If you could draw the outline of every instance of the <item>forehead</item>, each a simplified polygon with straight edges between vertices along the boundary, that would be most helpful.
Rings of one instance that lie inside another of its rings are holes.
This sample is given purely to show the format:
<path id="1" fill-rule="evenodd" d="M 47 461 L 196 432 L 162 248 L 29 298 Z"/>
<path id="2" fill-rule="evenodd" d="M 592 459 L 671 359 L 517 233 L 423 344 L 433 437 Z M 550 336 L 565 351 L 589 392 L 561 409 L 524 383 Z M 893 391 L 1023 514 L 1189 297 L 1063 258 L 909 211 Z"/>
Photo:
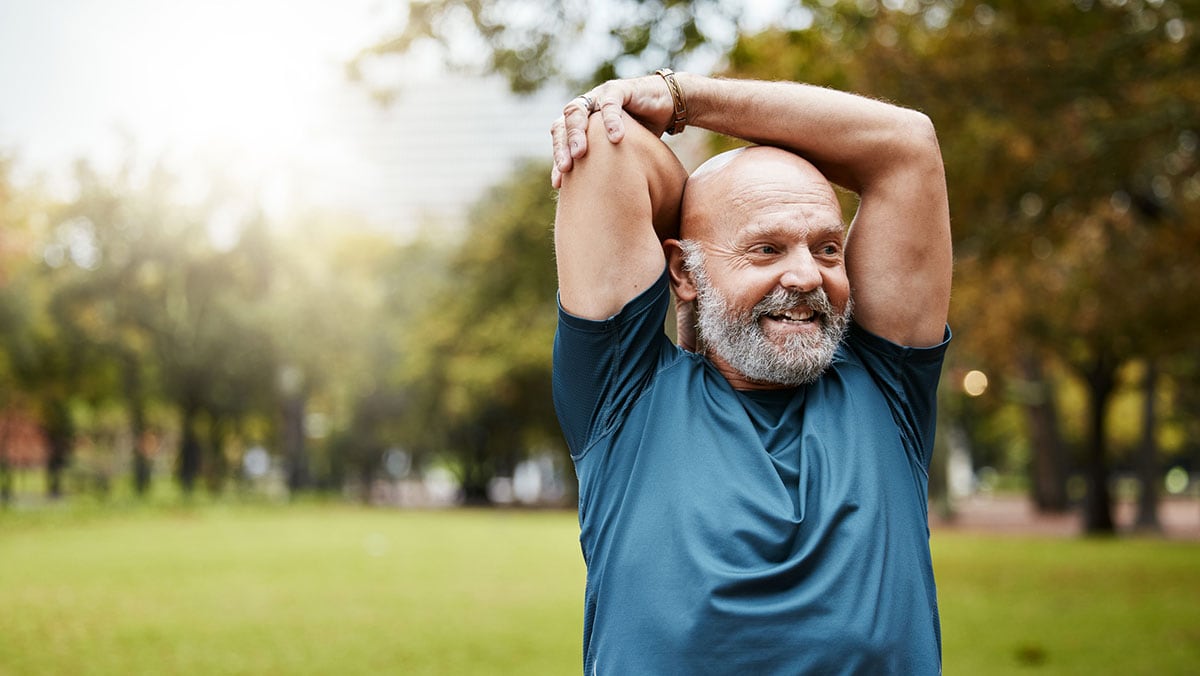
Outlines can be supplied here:
<path id="1" fill-rule="evenodd" d="M 706 176 L 699 187 L 706 193 L 697 200 L 694 209 L 701 211 L 710 236 L 718 239 L 763 236 L 801 236 L 841 234 L 845 231 L 840 205 L 830 184 L 816 168 L 799 157 L 778 149 L 750 149 L 727 163 L 711 176 Z M 750 154 L 749 150 L 767 151 Z"/>

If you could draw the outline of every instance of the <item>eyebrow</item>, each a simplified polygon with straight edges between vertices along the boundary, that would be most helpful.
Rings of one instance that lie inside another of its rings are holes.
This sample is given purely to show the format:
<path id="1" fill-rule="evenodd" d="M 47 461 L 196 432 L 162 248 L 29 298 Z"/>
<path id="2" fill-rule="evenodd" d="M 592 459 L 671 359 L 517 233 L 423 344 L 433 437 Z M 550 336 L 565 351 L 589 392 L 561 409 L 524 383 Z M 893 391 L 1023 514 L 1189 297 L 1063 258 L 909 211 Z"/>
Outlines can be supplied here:
<path id="1" fill-rule="evenodd" d="M 745 227 L 740 234 L 740 239 L 752 239 L 760 237 L 775 237 L 788 238 L 793 237 L 790 226 L 772 224 L 768 225 L 758 224 L 752 224 Z M 846 223 L 840 221 L 836 222 L 828 221 L 823 224 L 819 224 L 815 226 L 805 226 L 808 236 L 819 238 L 834 235 L 844 239 L 847 229 Z"/>

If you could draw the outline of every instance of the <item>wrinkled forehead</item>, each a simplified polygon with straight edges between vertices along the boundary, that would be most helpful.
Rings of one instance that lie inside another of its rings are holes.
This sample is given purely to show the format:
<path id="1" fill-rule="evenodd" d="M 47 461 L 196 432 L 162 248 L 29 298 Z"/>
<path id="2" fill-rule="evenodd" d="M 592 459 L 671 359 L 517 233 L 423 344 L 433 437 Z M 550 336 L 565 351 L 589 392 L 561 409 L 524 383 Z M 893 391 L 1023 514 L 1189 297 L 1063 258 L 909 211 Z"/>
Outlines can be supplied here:
<path id="1" fill-rule="evenodd" d="M 843 227 L 841 209 L 832 186 L 815 166 L 795 154 L 773 147 L 756 146 L 723 153 L 713 158 L 696 170 L 687 182 L 682 205 L 681 238 L 708 239 L 725 235 L 763 221 L 790 221 L 824 229 Z"/>

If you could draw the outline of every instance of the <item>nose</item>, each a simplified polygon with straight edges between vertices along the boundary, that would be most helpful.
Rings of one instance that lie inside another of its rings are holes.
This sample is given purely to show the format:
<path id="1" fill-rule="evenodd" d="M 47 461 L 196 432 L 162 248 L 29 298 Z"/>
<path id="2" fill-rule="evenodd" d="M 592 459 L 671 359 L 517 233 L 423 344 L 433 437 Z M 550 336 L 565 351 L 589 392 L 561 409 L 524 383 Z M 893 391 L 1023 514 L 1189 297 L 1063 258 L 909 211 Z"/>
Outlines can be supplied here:
<path id="1" fill-rule="evenodd" d="M 806 249 L 800 249 L 787 257 L 783 262 L 785 266 L 780 275 L 779 284 L 782 288 L 790 290 L 794 289 L 804 292 L 809 292 L 821 286 L 822 280 L 820 268 L 810 252 Z"/>

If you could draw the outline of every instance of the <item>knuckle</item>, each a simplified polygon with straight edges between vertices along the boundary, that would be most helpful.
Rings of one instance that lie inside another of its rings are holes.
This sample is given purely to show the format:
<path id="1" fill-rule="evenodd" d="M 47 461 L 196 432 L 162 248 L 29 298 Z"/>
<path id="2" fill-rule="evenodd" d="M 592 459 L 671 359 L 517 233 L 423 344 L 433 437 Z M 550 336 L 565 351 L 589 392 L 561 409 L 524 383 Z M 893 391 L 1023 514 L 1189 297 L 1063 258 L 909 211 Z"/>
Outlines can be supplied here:
<path id="1" fill-rule="evenodd" d="M 577 115 L 581 113 L 586 114 L 586 106 L 577 98 L 576 98 L 566 104 L 563 109 L 563 117 L 569 117 Z"/>

